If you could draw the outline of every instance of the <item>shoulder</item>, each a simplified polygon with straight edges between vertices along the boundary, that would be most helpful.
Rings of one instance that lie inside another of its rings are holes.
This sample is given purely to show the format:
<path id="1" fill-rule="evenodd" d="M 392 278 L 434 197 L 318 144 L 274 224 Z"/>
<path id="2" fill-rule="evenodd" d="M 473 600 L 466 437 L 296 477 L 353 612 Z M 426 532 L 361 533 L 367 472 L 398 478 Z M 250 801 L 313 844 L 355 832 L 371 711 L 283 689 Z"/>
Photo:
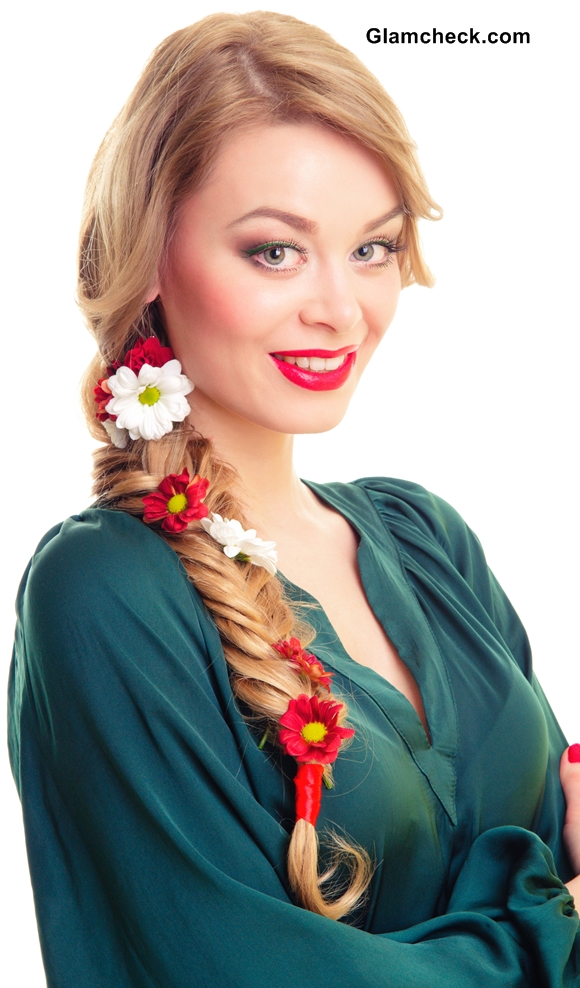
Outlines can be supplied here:
<path id="1" fill-rule="evenodd" d="M 351 520 L 355 528 L 364 529 L 370 539 L 379 521 L 395 543 L 404 566 L 411 565 L 414 570 L 421 568 L 436 578 L 442 577 L 454 579 L 459 575 L 472 589 L 483 581 L 481 589 L 489 583 L 489 573 L 481 544 L 457 510 L 445 500 L 418 484 L 405 480 L 383 477 L 367 477 L 348 483 L 309 484 Z"/>
<path id="2" fill-rule="evenodd" d="M 228 674 L 217 629 L 176 554 L 165 540 L 138 519 L 119 511 L 90 509 L 52 529 L 39 545 L 21 586 L 11 689 L 11 743 L 18 766 L 21 739 L 42 738 L 42 757 L 62 766 L 73 764 L 74 775 L 84 770 L 83 756 L 98 763 L 103 751 L 114 766 L 126 757 L 140 773 L 145 751 L 152 762 L 174 743 L 169 739 L 186 731 L 189 743 L 198 731 L 202 737 L 225 737 L 223 712 L 232 700 Z"/>
<path id="3" fill-rule="evenodd" d="M 174 575 L 180 568 L 179 560 L 164 540 L 132 516 L 120 511 L 100 509 L 88 509 L 78 515 L 72 516 L 49 531 L 39 544 L 31 560 L 26 581 L 27 588 L 34 586 L 36 591 L 53 590 L 82 595 L 89 588 L 93 591 L 99 584 L 116 585 L 123 583 L 129 587 L 136 582 L 141 588 L 162 575 Z"/>
<path id="4" fill-rule="evenodd" d="M 163 551 L 163 547 L 168 548 L 163 541 L 137 518 L 122 511 L 96 508 L 89 508 L 53 527 L 43 538 L 38 545 L 32 560 L 33 565 L 40 565 L 47 560 L 72 562 L 89 554 L 95 558 L 102 557 L 119 562 L 127 557 L 127 553 L 137 553 L 141 559 L 154 554 L 157 558 Z"/>
<path id="5" fill-rule="evenodd" d="M 531 659 L 529 645 L 525 631 L 517 614 L 489 567 L 480 541 L 458 511 L 445 500 L 417 484 L 401 479 L 371 477 L 359 479 L 349 486 L 364 490 L 396 544 L 407 572 L 426 575 L 431 592 L 435 584 L 446 592 L 450 601 L 460 600 L 464 608 L 474 613 L 482 607 L 500 633 L 525 673 L 531 675 Z"/>
<path id="6" fill-rule="evenodd" d="M 187 613 L 188 622 L 203 622 L 204 608 L 178 557 L 167 543 L 138 519 L 123 512 L 103 509 L 88 509 L 52 529 L 41 541 L 31 561 L 20 587 L 18 603 L 19 616 L 29 633 L 51 637 L 83 625 L 96 629 L 123 619 L 129 623 L 144 619 L 150 624 L 167 622 L 167 614 Z"/>
<path id="7" fill-rule="evenodd" d="M 368 477 L 356 480 L 352 483 L 365 491 L 391 533 L 399 540 L 415 544 L 427 541 L 440 547 L 455 563 L 460 564 L 464 559 L 466 552 L 482 552 L 480 543 L 459 512 L 444 499 L 416 483 L 400 479 L 380 477 Z"/>
<path id="8" fill-rule="evenodd" d="M 459 512 L 444 499 L 416 483 L 394 478 L 368 477 L 354 481 L 349 487 L 364 491 L 396 544 L 405 566 L 416 572 L 420 570 L 441 585 L 452 587 L 454 592 L 463 592 L 467 586 L 489 613 L 495 615 L 502 601 L 508 601 L 490 570 L 480 541 Z"/>
<path id="9" fill-rule="evenodd" d="M 52 529 L 40 543 L 22 583 L 19 597 L 14 662 L 13 723 L 19 723 L 21 710 L 31 717 L 35 730 L 63 732 L 58 736 L 73 738 L 72 720 L 85 717 L 88 724 L 112 724 L 111 715 L 121 723 L 140 718 L 148 723 L 161 713 L 171 718 L 196 696 L 196 709 L 208 704 L 214 718 L 218 695 L 229 695 L 229 686 L 219 634 L 198 593 L 171 547 L 155 532 L 130 515 L 110 510 L 90 509 Z"/>

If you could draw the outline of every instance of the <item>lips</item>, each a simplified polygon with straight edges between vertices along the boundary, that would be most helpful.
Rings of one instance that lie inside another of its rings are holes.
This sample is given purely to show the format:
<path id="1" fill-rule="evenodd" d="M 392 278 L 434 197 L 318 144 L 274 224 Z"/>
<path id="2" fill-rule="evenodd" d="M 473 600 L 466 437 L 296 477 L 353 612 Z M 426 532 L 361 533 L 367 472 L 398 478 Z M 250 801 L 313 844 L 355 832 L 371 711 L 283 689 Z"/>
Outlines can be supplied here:
<path id="1" fill-rule="evenodd" d="M 344 384 L 350 375 L 354 366 L 356 358 L 356 347 L 348 346 L 339 350 L 331 351 L 318 349 L 312 350 L 278 351 L 270 356 L 276 366 L 287 380 L 305 389 L 316 391 L 336 390 Z M 312 370 L 278 358 L 284 357 L 301 358 L 318 358 L 332 361 L 346 354 L 345 360 L 336 368 Z"/>

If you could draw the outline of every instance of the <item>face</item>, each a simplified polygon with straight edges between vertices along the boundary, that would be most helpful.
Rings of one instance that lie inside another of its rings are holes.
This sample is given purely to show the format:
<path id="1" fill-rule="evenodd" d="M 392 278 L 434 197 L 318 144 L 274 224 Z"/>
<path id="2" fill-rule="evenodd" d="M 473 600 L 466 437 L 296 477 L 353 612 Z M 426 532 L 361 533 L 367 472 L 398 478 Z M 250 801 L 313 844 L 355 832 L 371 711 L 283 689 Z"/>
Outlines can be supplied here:
<path id="1" fill-rule="evenodd" d="M 214 423 L 237 420 L 284 434 L 327 431 L 341 420 L 362 373 L 393 318 L 401 286 L 398 262 L 403 213 L 396 186 L 366 150 L 324 127 L 307 124 L 261 126 L 234 136 L 221 153 L 207 183 L 182 205 L 167 260 L 157 285 L 171 346 L 196 389 L 190 396 L 192 425 L 208 436 Z"/>

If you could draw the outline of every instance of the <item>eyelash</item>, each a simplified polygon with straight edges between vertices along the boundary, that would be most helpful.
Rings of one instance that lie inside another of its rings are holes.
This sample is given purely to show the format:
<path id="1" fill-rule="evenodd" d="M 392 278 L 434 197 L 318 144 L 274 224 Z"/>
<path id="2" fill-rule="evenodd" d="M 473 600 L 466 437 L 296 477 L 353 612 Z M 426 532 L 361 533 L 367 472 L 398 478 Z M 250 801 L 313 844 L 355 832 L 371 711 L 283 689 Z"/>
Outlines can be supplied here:
<path id="1" fill-rule="evenodd" d="M 385 268 L 392 262 L 394 255 L 403 251 L 406 249 L 406 244 L 397 242 L 397 240 L 379 236 L 363 243 L 356 249 L 360 250 L 361 247 L 379 245 L 385 247 L 388 252 L 386 259 L 382 262 L 379 262 L 368 266 L 375 269 L 380 268 Z"/>
<path id="2" fill-rule="evenodd" d="M 273 247 L 287 248 L 294 249 L 303 256 L 308 255 L 308 250 L 302 245 L 294 241 L 287 241 L 277 240 L 263 243 L 243 250 L 242 254 L 253 263 L 255 267 L 275 273 L 281 274 L 295 271 L 297 268 L 278 268 L 274 265 L 267 265 L 254 259 L 255 256 Z M 385 268 L 391 263 L 394 255 L 405 250 L 407 245 L 389 238 L 379 236 L 361 244 L 355 249 L 359 251 L 360 247 L 378 245 L 386 248 L 388 252 L 387 258 L 383 261 L 368 266 L 374 269 Z"/>
<path id="3" fill-rule="evenodd" d="M 306 248 L 295 241 L 287 241 L 277 240 L 275 241 L 266 242 L 259 245 L 243 250 L 243 254 L 259 269 L 281 274 L 287 272 L 296 270 L 296 268 L 283 268 L 279 269 L 274 265 L 266 265 L 254 259 L 254 256 L 274 247 L 287 248 L 293 249 L 305 257 L 308 253 Z"/>

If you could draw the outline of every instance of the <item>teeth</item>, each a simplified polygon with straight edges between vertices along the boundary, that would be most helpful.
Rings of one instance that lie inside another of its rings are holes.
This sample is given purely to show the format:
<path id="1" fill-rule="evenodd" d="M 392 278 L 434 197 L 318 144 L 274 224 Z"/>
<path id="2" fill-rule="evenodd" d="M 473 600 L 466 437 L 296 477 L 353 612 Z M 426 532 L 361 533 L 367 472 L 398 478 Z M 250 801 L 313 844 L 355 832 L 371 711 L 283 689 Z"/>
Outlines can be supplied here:
<path id="1" fill-rule="evenodd" d="M 277 354 L 273 354 L 277 359 L 296 366 L 302 369 L 308 369 L 315 372 L 320 372 L 336 370 L 344 363 L 347 355 L 344 354 L 333 358 L 307 357 L 284 356 Z"/>

